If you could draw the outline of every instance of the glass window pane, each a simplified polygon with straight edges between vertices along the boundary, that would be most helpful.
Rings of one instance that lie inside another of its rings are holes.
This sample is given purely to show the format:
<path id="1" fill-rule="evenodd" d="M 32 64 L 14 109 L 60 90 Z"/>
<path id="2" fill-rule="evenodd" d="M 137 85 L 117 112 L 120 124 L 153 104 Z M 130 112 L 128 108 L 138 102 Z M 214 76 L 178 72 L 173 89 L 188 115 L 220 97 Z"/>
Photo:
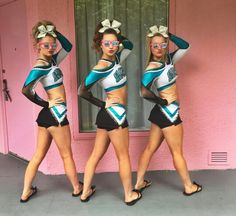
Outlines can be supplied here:
<path id="1" fill-rule="evenodd" d="M 76 33 L 77 51 L 77 60 L 78 86 L 93 66 L 97 63 L 99 56 L 91 47 L 92 47 L 93 38 L 96 25 L 103 20 L 107 18 L 117 20 L 122 23 L 121 30 L 123 35 L 128 37 L 133 43 L 135 47 L 123 65 L 128 77 L 128 115 L 129 129 L 135 131 L 147 130 L 150 124 L 147 119 L 153 104 L 145 101 L 139 96 L 140 81 L 146 62 L 145 58 L 146 54 L 145 48 L 146 42 L 146 37 L 145 37 L 149 27 L 153 25 L 168 25 L 168 16 L 169 0 L 75 0 Z M 96 128 L 95 124 L 96 116 L 99 108 L 82 99 L 79 99 L 79 127 L 81 132 L 85 132 L 94 131 Z M 92 89 L 93 96 L 105 99 L 104 93 L 101 87 L 97 83 Z"/>

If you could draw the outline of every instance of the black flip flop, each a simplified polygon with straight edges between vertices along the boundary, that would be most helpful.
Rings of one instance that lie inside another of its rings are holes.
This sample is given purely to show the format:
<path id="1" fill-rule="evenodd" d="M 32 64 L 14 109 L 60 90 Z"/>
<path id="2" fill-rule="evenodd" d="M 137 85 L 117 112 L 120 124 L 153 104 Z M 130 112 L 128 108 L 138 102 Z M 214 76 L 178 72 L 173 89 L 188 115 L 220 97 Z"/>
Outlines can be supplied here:
<path id="1" fill-rule="evenodd" d="M 152 182 L 148 180 L 144 180 L 145 185 L 139 189 L 135 189 L 135 190 L 140 192 L 141 193 L 142 192 L 152 184 Z"/>
<path id="2" fill-rule="evenodd" d="M 91 194 L 85 199 L 82 199 L 80 198 L 81 203 L 82 202 L 88 202 L 90 199 L 94 194 L 96 190 L 95 191 L 96 186 L 94 184 L 92 187 L 91 185 L 91 190 L 92 190 Z"/>
<path id="3" fill-rule="evenodd" d="M 81 195 L 83 191 L 83 188 L 78 194 L 72 193 L 73 198 L 74 197 L 77 197 Z M 84 184 L 82 183 L 84 182 L 79 181 L 79 184 L 82 185 L 82 189 Z"/>
<path id="4" fill-rule="evenodd" d="M 125 205 L 131 206 L 135 204 L 136 204 L 136 202 L 140 200 L 142 197 L 142 196 L 141 192 L 136 190 L 137 189 L 132 190 L 137 193 L 138 197 L 135 199 L 129 202 L 124 202 L 127 204 Z"/>
<path id="5" fill-rule="evenodd" d="M 32 193 L 26 198 L 28 199 L 20 199 L 21 204 L 22 203 L 25 203 L 29 201 L 30 199 L 31 198 L 36 194 L 38 190 L 36 186 L 34 188 L 32 185 L 31 189 Z"/>
<path id="6" fill-rule="evenodd" d="M 184 190 L 183 194 L 186 196 L 190 196 L 194 194 L 202 191 L 202 185 L 197 184 L 199 183 L 193 182 L 193 185 L 194 183 L 197 187 L 198 188 L 194 191 L 190 193 L 186 193 Z"/>

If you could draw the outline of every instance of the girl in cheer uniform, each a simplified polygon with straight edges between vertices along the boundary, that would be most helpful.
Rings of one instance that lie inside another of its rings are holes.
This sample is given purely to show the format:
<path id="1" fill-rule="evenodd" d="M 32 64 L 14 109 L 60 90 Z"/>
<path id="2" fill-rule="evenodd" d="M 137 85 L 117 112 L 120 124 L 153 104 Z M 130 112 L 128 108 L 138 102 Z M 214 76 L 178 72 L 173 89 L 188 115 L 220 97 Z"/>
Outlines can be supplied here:
<path id="1" fill-rule="evenodd" d="M 184 195 L 190 195 L 202 191 L 202 186 L 196 183 L 191 181 L 182 149 L 183 131 L 182 122 L 179 113 L 179 103 L 177 94 L 176 83 L 177 76 L 174 64 L 180 60 L 189 49 L 189 44 L 182 39 L 168 32 L 167 27 L 163 26 L 158 27 L 155 25 L 150 28 L 150 32 L 147 36 L 148 42 L 147 46 L 149 53 L 148 64 L 143 76 L 142 81 L 141 93 L 144 98 L 156 104 L 155 105 L 150 114 L 149 119 L 151 122 L 149 141 L 139 160 L 139 163 L 137 175 L 137 181 L 135 187 L 136 190 L 142 191 L 151 185 L 151 181 L 145 180 L 144 176 L 152 156 L 159 147 L 164 139 L 165 139 L 172 155 L 174 165 L 181 178 L 184 188 Z M 172 53 L 168 53 L 168 45 L 170 39 L 179 48 Z"/>
<path id="2" fill-rule="evenodd" d="M 82 182 L 79 183 L 77 177 L 76 169 L 71 149 L 71 137 L 69 123 L 67 117 L 66 96 L 63 81 L 63 76 L 62 72 L 58 66 L 67 55 L 72 48 L 71 44 L 62 34 L 57 31 L 55 26 L 52 22 L 46 21 L 40 21 L 32 28 L 32 35 L 34 40 L 34 44 L 38 57 L 23 86 L 22 92 L 29 100 L 38 105 L 44 107 L 40 112 L 36 121 L 38 125 L 38 129 L 37 146 L 36 151 L 28 165 L 25 174 L 23 192 L 20 201 L 22 202 L 26 202 L 37 192 L 37 188 L 32 186 L 32 183 L 37 171 L 49 148 L 53 138 L 58 148 L 63 161 L 66 174 L 72 184 L 73 190 L 72 196 L 79 196 L 82 192 Z M 39 81 L 41 82 L 47 94 L 47 101 L 42 99 L 35 93 L 35 88 Z M 55 53 L 57 46 L 57 40 L 59 41 L 62 47 L 57 53 Z"/>
<path id="3" fill-rule="evenodd" d="M 99 24 L 95 32 L 94 41 L 94 48 L 101 53 L 101 58 L 93 69 L 88 74 L 80 86 L 78 91 L 79 95 L 93 104 L 101 108 L 97 115 L 96 123 L 97 127 L 96 134 L 95 145 L 86 165 L 85 171 L 83 192 L 81 196 L 81 201 L 86 203 L 95 192 L 95 187 L 91 185 L 97 164 L 101 159 L 107 150 L 110 142 L 113 144 L 119 164 L 120 175 L 124 190 L 125 198 L 125 203 L 128 205 L 134 205 L 141 197 L 141 193 L 136 191 L 132 191 L 131 171 L 131 167 L 128 149 L 128 138 L 128 123 L 126 117 L 127 82 L 127 78 L 121 64 L 124 61 L 131 51 L 133 47 L 132 43 L 121 35 L 119 27 L 122 24 L 115 20 L 111 21 L 107 19 Z M 93 96 L 90 90 L 97 82 L 102 86 L 106 93 L 107 99 L 103 101 Z"/>

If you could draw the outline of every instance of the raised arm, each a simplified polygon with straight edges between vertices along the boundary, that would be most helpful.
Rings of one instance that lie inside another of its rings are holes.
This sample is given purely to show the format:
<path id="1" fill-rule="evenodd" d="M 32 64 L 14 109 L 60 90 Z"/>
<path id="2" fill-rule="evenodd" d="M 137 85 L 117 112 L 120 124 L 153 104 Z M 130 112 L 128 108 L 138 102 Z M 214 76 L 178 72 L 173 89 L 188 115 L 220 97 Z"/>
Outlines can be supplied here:
<path id="1" fill-rule="evenodd" d="M 170 57 L 173 63 L 174 64 L 182 58 L 186 53 L 188 51 L 190 46 L 188 42 L 187 42 L 181 38 L 174 35 L 170 33 L 169 34 L 169 38 L 178 48 L 177 50 L 171 53 L 170 52 Z"/>
<path id="2" fill-rule="evenodd" d="M 132 42 L 128 40 L 128 39 L 122 36 L 121 48 L 119 52 L 116 54 L 118 58 L 120 63 L 122 63 L 127 57 L 130 53 L 133 48 L 133 46 Z"/>
<path id="3" fill-rule="evenodd" d="M 62 47 L 58 52 L 54 55 L 53 56 L 54 61 L 59 65 L 61 62 L 67 55 L 71 50 L 72 49 L 72 45 L 68 39 L 60 33 L 61 32 L 56 31 L 57 38 L 60 43 Z"/>

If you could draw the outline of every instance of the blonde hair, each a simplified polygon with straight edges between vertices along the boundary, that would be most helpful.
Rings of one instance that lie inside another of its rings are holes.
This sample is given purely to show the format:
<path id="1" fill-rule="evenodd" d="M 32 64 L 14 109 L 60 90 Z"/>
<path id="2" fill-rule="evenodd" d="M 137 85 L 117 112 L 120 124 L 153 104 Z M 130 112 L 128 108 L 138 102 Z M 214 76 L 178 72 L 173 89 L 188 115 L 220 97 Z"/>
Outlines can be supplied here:
<path id="1" fill-rule="evenodd" d="M 42 25 L 46 26 L 49 25 L 53 25 L 55 28 L 54 30 L 56 31 L 56 27 L 53 22 L 45 20 L 41 20 L 43 21 L 39 21 L 33 26 L 32 31 L 32 36 L 31 34 L 33 41 L 33 46 L 36 47 L 37 43 L 43 38 L 37 38 L 37 37 L 39 33 L 38 27 Z"/>
<path id="2" fill-rule="evenodd" d="M 147 67 L 151 60 L 152 61 L 153 59 L 153 55 L 151 51 L 150 45 L 152 40 L 155 36 L 158 36 L 164 38 L 165 42 L 167 43 L 169 42 L 168 38 L 165 38 L 162 34 L 158 33 L 155 34 L 151 37 L 146 36 L 146 57 L 147 55 L 146 61 L 146 65 Z M 166 50 L 166 52 L 164 56 L 163 56 L 161 60 L 164 62 L 168 61 L 167 60 L 167 56 L 168 50 Z"/>

